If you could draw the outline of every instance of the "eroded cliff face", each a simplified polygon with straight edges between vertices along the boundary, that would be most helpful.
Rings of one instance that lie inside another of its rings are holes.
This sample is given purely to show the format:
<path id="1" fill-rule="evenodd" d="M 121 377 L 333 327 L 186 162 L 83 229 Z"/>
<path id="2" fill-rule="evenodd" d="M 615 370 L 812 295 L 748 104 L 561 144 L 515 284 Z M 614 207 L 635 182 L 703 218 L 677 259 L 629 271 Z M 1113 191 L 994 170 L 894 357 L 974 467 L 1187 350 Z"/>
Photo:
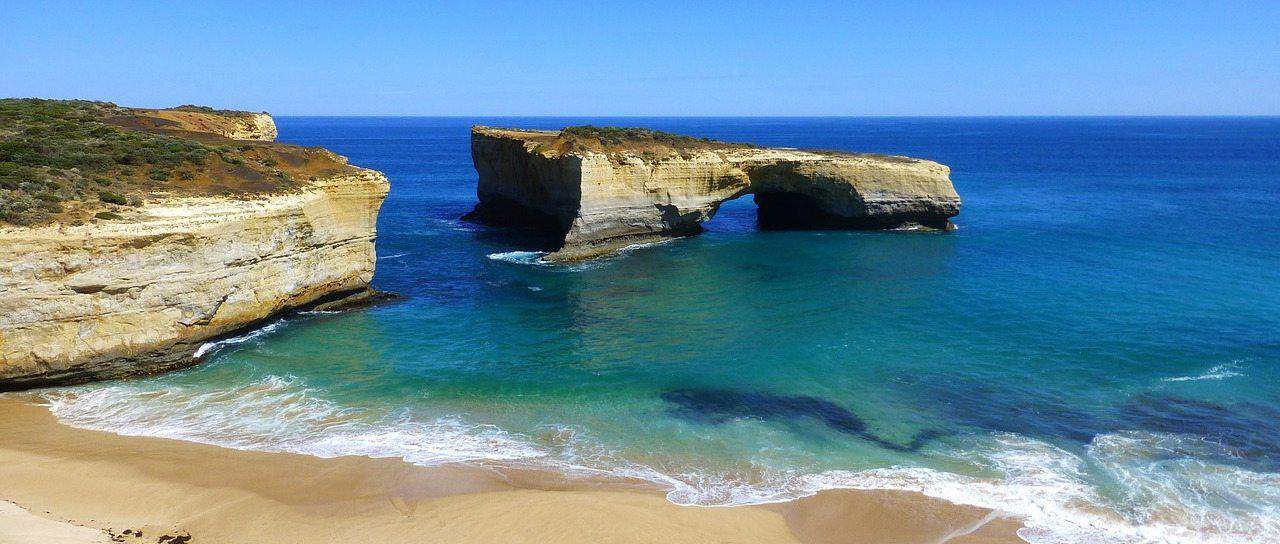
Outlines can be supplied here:
<path id="1" fill-rule="evenodd" d="M 265 113 L 255 113 L 242 120 L 228 130 L 225 136 L 232 139 L 274 141 L 278 134 L 276 126 L 272 117 Z"/>
<path id="2" fill-rule="evenodd" d="M 479 175 L 478 194 L 480 202 L 469 217 L 497 223 L 533 225 L 563 237 L 562 248 L 546 257 L 550 260 L 579 260 L 603 255 L 630 244 L 656 241 L 699 232 L 701 223 L 711 218 L 723 202 L 752 193 L 760 209 L 761 224 L 767 227 L 888 229 L 907 228 L 950 229 L 950 218 L 959 213 L 960 199 L 950 181 L 948 167 L 934 162 L 895 156 L 818 152 L 694 142 L 673 151 L 664 145 L 628 147 L 625 141 L 595 149 L 568 141 L 559 133 L 474 127 L 472 133 L 472 157 Z"/>
<path id="3" fill-rule="evenodd" d="M 284 194 L 244 195 L 232 198 L 192 197 L 149 201 L 115 221 L 97 221 L 90 224 L 0 228 L 0 389 L 14 389 L 158 372 L 194 363 L 193 353 L 204 341 L 257 323 L 281 311 L 339 294 L 367 289 L 374 272 L 376 214 L 390 186 L 384 176 L 375 171 L 351 168 L 343 173 L 312 181 L 308 186 Z"/>

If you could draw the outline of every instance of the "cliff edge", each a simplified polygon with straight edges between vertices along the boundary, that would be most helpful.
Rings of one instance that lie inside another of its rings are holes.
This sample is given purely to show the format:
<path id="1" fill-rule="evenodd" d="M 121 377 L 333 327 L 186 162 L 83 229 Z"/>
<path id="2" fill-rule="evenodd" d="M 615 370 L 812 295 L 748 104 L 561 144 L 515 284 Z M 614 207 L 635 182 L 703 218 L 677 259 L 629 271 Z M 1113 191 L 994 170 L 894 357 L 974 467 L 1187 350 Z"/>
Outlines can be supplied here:
<path id="1" fill-rule="evenodd" d="M 544 258 L 555 261 L 582 260 L 604 255 L 631 244 L 651 242 L 700 232 L 702 222 L 712 218 L 722 203 L 751 193 L 757 205 L 762 228 L 951 229 L 950 218 L 958 214 L 961 202 L 949 179 L 950 168 L 935 162 L 899 156 L 795 150 L 725 143 L 640 129 L 570 127 L 560 131 L 536 131 L 475 126 L 471 133 L 472 158 L 479 176 L 477 206 L 466 218 L 497 224 L 533 227 L 554 236 L 560 248 Z"/>
<path id="2" fill-rule="evenodd" d="M 233 140 L 274 141 L 278 134 L 274 120 L 269 114 L 231 110 L 217 110 L 208 107 L 185 105 L 174 108 L 164 109 L 133 109 L 133 113 L 140 123 L 150 123 L 154 128 L 213 134 Z"/>
<path id="3" fill-rule="evenodd" d="M 286 310 L 367 291 L 374 272 L 377 212 L 390 186 L 382 173 L 349 165 L 344 158 L 322 149 L 231 139 L 228 135 L 264 138 L 275 123 L 255 122 L 235 111 L 224 122 L 209 118 L 222 114 L 203 112 L 186 123 L 155 123 L 155 112 L 92 102 L 0 100 L 0 391 L 153 373 L 190 365 L 203 342 L 253 326 Z M 253 123 L 252 134 L 224 129 Z"/>

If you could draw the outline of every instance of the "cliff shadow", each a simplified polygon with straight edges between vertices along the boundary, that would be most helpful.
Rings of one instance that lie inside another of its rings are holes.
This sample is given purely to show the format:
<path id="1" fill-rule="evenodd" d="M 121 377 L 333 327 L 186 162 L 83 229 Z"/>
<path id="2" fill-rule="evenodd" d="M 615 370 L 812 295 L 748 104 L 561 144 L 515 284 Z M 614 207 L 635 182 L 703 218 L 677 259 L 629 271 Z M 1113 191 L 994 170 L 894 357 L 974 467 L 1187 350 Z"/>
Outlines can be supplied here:
<path id="1" fill-rule="evenodd" d="M 479 201 L 472 210 L 461 217 L 461 220 L 481 225 L 488 228 L 477 231 L 478 237 L 490 241 L 513 244 L 520 247 L 540 251 L 554 251 L 563 247 L 572 222 L 561 216 L 544 212 L 501 197 L 489 196 Z"/>
<path id="2" fill-rule="evenodd" d="M 936 230 L 946 230 L 949 221 L 919 214 L 900 214 L 844 216 L 831 213 L 825 210 L 821 201 L 813 196 L 798 192 L 772 191 L 758 191 L 753 194 L 753 199 L 757 206 L 757 222 L 761 230 L 885 230 L 898 228 L 913 223 Z"/>

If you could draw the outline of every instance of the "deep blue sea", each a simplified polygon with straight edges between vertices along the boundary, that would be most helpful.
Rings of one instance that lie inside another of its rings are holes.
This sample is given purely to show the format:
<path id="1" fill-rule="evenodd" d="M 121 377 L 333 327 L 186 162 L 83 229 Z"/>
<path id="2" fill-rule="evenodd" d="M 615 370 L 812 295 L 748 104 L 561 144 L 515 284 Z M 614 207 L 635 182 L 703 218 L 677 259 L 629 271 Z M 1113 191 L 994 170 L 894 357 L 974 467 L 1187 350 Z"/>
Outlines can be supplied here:
<path id="1" fill-rule="evenodd" d="M 543 467 L 575 474 L 620 474 L 652 480 L 680 504 L 723 505 L 785 500 L 833 487 L 906 489 L 1028 516 L 1024 537 L 1034 542 L 1280 542 L 1280 118 L 283 118 L 278 119 L 281 141 L 326 147 L 388 175 L 393 187 L 380 215 L 376 287 L 408 296 L 405 301 L 362 312 L 297 316 L 216 346 L 208 363 L 176 374 L 48 392 L 58 416 L 77 425 L 256 449 L 401 458 L 419 464 L 475 462 Z M 470 124 L 544 128 L 586 123 L 636 126 L 761 145 L 903 154 L 948 164 L 963 204 L 956 232 L 759 231 L 750 197 L 726 204 L 699 236 L 631 250 L 591 264 L 543 265 L 515 233 L 459 221 L 475 202 L 476 175 L 469 157 Z"/>

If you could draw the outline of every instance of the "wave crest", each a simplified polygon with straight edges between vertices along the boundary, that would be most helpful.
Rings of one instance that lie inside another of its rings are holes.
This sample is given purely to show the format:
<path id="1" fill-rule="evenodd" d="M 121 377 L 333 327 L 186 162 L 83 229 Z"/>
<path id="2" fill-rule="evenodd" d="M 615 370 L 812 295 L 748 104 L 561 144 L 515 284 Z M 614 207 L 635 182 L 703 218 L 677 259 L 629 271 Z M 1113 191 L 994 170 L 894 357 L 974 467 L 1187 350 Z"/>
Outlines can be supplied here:
<path id="1" fill-rule="evenodd" d="M 611 475 L 648 481 L 668 489 L 668 500 L 681 505 L 724 506 L 786 501 L 837 488 L 902 490 L 1015 515 L 1026 520 L 1021 536 L 1037 544 L 1078 542 L 1121 543 L 1154 542 L 1232 544 L 1280 540 L 1280 474 L 1259 473 L 1203 460 L 1197 449 L 1216 446 L 1189 436 L 1139 432 L 1100 434 L 1083 452 L 1075 452 L 1015 434 L 976 437 L 967 444 L 940 455 L 995 476 L 966 475 L 915 466 L 898 466 L 871 470 L 808 472 L 752 464 L 721 470 L 658 459 L 640 462 L 614 451 L 573 426 L 546 426 L 529 435 L 513 434 L 492 425 L 477 425 L 457 416 L 431 417 L 405 409 L 393 412 L 336 404 L 296 377 L 272 375 L 234 389 L 135 382 L 73 388 L 44 393 L 53 413 L 67 424 L 123 434 L 156 436 L 244 449 L 291 452 L 324 457 L 351 455 L 400 459 L 423 466 L 483 460 L 558 471 L 568 474 Z"/>
<path id="2" fill-rule="evenodd" d="M 193 357 L 199 359 L 207 355 L 215 352 L 223 348 L 252 341 L 261 338 L 278 330 L 286 324 L 285 319 L 279 319 L 262 327 L 241 335 L 234 336 L 211 342 L 204 343 L 194 352 Z"/>
<path id="3" fill-rule="evenodd" d="M 1198 375 L 1192 376 L 1182 376 L 1165 378 L 1161 381 L 1168 382 L 1181 382 L 1192 381 L 1219 380 L 1244 376 L 1239 370 L 1240 360 L 1236 360 L 1229 363 L 1217 365 Z"/>
<path id="4" fill-rule="evenodd" d="M 487 258 L 491 260 L 500 261 L 518 264 L 543 264 L 541 257 L 547 254 L 545 252 L 525 251 L 512 251 L 508 252 L 504 252 L 488 254 Z"/>

